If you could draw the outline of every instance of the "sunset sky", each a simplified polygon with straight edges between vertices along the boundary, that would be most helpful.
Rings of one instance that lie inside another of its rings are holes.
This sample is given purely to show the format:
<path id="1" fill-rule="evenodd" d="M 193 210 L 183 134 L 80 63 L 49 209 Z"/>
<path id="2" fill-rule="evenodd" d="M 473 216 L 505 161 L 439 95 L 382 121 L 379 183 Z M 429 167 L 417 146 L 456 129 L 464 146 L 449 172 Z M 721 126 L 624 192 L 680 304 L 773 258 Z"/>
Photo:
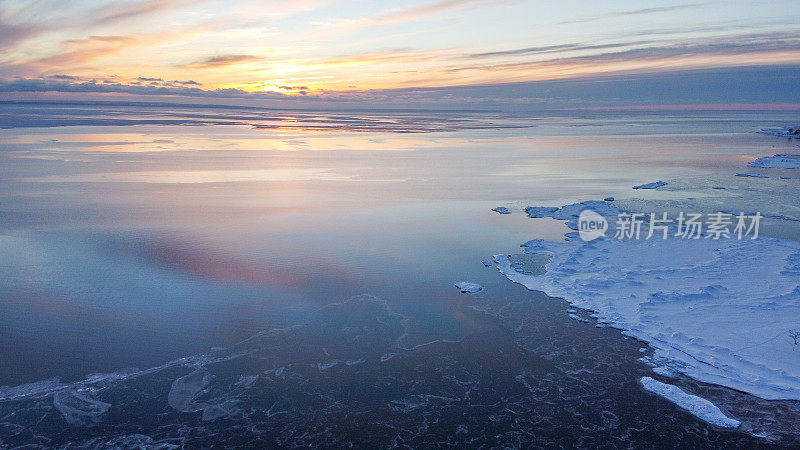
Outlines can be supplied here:
<path id="1" fill-rule="evenodd" d="M 750 66 L 789 67 L 800 64 L 800 9 L 795 1 L 667 1 L 644 3 L 640 1 L 515 0 L 365 1 L 317 0 L 271 1 L 242 0 L 236 1 L 138 0 L 102 1 L 0 0 L 0 98 L 13 98 L 21 92 L 61 92 L 228 97 L 247 97 L 250 91 L 265 99 L 292 96 L 358 95 L 372 89 L 438 88 L 615 75 L 659 74 L 701 69 L 734 70 Z"/>

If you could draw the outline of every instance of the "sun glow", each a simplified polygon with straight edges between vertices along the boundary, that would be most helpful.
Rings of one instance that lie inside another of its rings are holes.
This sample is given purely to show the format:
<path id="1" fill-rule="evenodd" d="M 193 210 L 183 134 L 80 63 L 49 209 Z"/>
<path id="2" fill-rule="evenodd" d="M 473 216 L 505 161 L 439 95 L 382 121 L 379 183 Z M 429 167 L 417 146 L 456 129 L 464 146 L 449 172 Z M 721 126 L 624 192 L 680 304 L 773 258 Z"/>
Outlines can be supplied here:
<path id="1" fill-rule="evenodd" d="M 537 2 L 417 1 L 405 6 L 384 2 L 357 3 L 341 0 L 309 0 L 286 4 L 235 0 L 233 7 L 211 0 L 200 3 L 175 0 L 162 2 L 127 0 L 114 7 L 72 3 L 57 11 L 39 11 L 36 4 L 0 10 L 0 43 L 10 50 L 0 55 L 0 79 L 11 85 L 2 92 L 83 92 L 110 95 L 222 96 L 255 93 L 292 97 L 351 93 L 355 99 L 367 90 L 462 86 L 586 77 L 597 75 L 645 73 L 757 65 L 800 64 L 800 28 L 774 12 L 781 9 L 716 8 L 703 4 L 678 4 L 656 8 L 626 10 L 620 5 L 594 5 L 585 7 L 580 18 L 567 6 Z M 705 23 L 703 17 L 713 17 L 714 24 Z M 748 25 L 729 25 L 747 20 Z"/>

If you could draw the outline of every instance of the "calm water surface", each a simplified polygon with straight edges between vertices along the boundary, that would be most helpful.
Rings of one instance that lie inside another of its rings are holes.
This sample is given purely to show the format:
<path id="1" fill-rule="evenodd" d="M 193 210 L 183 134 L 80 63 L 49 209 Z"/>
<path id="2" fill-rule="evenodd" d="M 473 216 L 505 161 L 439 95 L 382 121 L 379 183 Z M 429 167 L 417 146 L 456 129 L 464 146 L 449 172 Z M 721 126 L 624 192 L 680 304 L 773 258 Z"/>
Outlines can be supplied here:
<path id="1" fill-rule="evenodd" d="M 635 192 L 653 200 L 708 196 L 708 182 L 738 184 L 735 175 L 757 156 L 796 151 L 795 143 L 753 133 L 761 127 L 790 125 L 794 115 L 786 113 L 712 113 L 684 116 L 669 114 L 504 117 L 499 115 L 327 114 L 167 107 L 85 107 L 10 105 L 0 117 L 0 187 L 0 385 L 17 386 L 57 377 L 64 383 L 84 381 L 89 374 L 155 369 L 142 375 L 94 385 L 91 398 L 110 405 L 101 416 L 90 400 L 47 396 L 0 402 L 0 444 L 60 445 L 73 441 L 92 446 L 130 443 L 312 445 L 576 445 L 741 445 L 765 442 L 744 433 L 719 431 L 639 389 L 636 381 L 650 370 L 636 360 L 644 346 L 612 330 L 568 319 L 564 302 L 517 287 L 480 261 L 496 253 L 518 253 L 519 244 L 535 237 L 559 239 L 567 229 L 558 221 L 526 219 L 522 207 L 633 195 L 630 186 L 662 179 L 685 182 L 684 191 Z M 682 381 L 731 402 L 729 410 L 785 422 L 797 407 L 791 404 L 776 412 L 769 403 Z M 181 413 L 166 398 L 174 380 L 192 373 L 207 391 Z M 474 296 L 459 293 L 453 282 L 476 281 L 486 288 Z M 797 192 L 797 178 L 767 188 L 773 191 Z M 79 411 L 73 424 L 64 428 L 64 403 Z M 514 213 L 504 217 L 489 209 L 507 205 Z"/>

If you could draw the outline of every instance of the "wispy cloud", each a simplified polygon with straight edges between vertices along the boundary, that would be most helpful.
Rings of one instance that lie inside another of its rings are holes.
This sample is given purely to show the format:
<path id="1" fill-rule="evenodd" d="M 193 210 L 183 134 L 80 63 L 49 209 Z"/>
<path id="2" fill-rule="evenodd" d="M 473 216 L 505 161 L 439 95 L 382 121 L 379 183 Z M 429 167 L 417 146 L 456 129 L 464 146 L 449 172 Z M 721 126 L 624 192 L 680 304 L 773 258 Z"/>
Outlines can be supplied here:
<path id="1" fill-rule="evenodd" d="M 106 25 L 124 21 L 139 19 L 159 13 L 163 13 L 169 10 L 198 3 L 198 0 L 145 0 L 141 1 L 120 4 L 118 3 L 98 8 L 87 16 L 92 24 Z"/>
<path id="2" fill-rule="evenodd" d="M 499 4 L 508 2 L 513 0 L 496 0 L 492 1 L 484 0 L 442 0 L 411 7 L 394 9 L 374 16 L 355 19 L 344 20 L 330 26 L 326 26 L 321 30 L 317 30 L 317 33 L 332 29 L 337 29 L 351 31 L 355 29 L 393 24 L 393 23 L 415 21 L 434 15 L 472 5 L 491 6 L 495 6 Z"/>
<path id="3" fill-rule="evenodd" d="M 556 67 L 565 70 L 581 68 L 593 70 L 599 72 L 610 69 L 610 64 L 625 64 L 632 67 L 650 62 L 660 62 L 659 66 L 668 65 L 687 65 L 691 59 L 695 63 L 699 61 L 713 62 L 715 57 L 743 56 L 737 63 L 746 63 L 747 58 L 757 59 L 776 54 L 794 55 L 794 60 L 785 62 L 797 62 L 800 58 L 800 32 L 786 32 L 782 33 L 766 33 L 737 36 L 730 36 L 685 40 L 677 40 L 614 52 L 608 52 L 590 55 L 559 57 L 541 60 L 493 64 L 453 66 L 447 69 L 448 72 L 479 71 L 498 71 Z"/>
<path id="4" fill-rule="evenodd" d="M 466 5 L 476 3 L 480 0 L 442 0 L 439 1 L 415 7 L 395 10 L 373 18 L 372 17 L 371 22 L 382 24 L 402 21 L 415 20 L 419 19 L 423 17 L 466 6 Z"/>
<path id="5" fill-rule="evenodd" d="M 342 64 L 364 64 L 388 62 L 416 62 L 441 58 L 447 58 L 450 53 L 448 50 L 430 51 L 416 51 L 412 49 L 390 49 L 390 50 L 371 52 L 351 53 L 328 58 L 324 60 L 324 64 L 329 64 L 333 65 Z"/>
<path id="6" fill-rule="evenodd" d="M 16 61 L 0 65 L 0 74 L 12 74 L 24 76 L 30 76 L 42 74 L 64 73 L 73 70 L 98 70 L 91 65 L 102 66 L 103 58 L 115 56 L 127 52 L 131 58 L 136 58 L 136 54 L 130 51 L 138 47 L 145 47 L 159 45 L 169 42 L 173 42 L 205 32 L 213 30 L 219 25 L 216 21 L 207 23 L 163 32 L 135 34 L 125 36 L 119 35 L 92 35 L 85 38 L 65 40 L 54 46 L 52 54 L 35 59 Z"/>
<path id="7" fill-rule="evenodd" d="M 262 58 L 254 55 L 242 54 L 231 54 L 229 55 L 221 55 L 213 56 L 197 61 L 180 65 L 180 67 L 184 67 L 202 69 L 215 68 L 251 62 L 258 61 Z"/>
<path id="8" fill-rule="evenodd" d="M 571 20 L 559 22 L 559 24 L 567 24 L 584 23 L 601 20 L 609 18 L 651 14 L 685 9 L 698 7 L 704 5 L 701 3 L 697 3 L 693 4 L 688 4 L 660 7 L 655 7 L 624 11 L 614 12 L 598 16 L 580 19 Z"/>
<path id="9" fill-rule="evenodd" d="M 133 89 L 219 87 L 254 91 L 305 92 L 313 94 L 328 90 L 468 85 L 574 77 L 618 71 L 666 71 L 684 68 L 796 62 L 800 40 L 790 35 L 800 29 L 785 16 L 787 0 L 774 0 L 784 6 L 755 13 L 743 0 L 734 0 L 721 15 L 699 14 L 713 9 L 707 0 L 678 0 L 653 7 L 599 9 L 582 19 L 568 3 L 513 0 L 432 0 L 356 2 L 349 0 L 231 0 L 223 6 L 222 0 L 130 0 L 63 2 L 48 0 L 0 2 L 19 6 L 12 9 L 0 6 L 0 77 L 33 79 L 53 75 L 81 77 L 74 84 L 107 79 L 110 72 L 119 75 L 102 89 L 124 89 L 113 84 L 123 84 Z M 582 23 L 617 17 L 613 26 L 561 26 L 557 23 Z M 191 80 L 199 84 L 179 84 L 167 80 Z M 777 32 L 765 37 L 755 32 Z M 659 19 L 656 26 L 646 19 Z"/>
<path id="10" fill-rule="evenodd" d="M 652 43 L 654 41 L 630 41 L 632 42 L 600 44 L 572 43 L 556 45 L 535 47 L 530 47 L 515 49 L 471 54 L 466 56 L 469 58 L 487 58 L 505 56 L 523 56 L 539 54 L 545 54 L 568 51 L 595 50 L 618 48 Z"/>
<path id="11" fill-rule="evenodd" d="M 0 15 L 0 51 L 1 53 L 3 48 L 7 49 L 22 41 L 38 34 L 39 28 L 33 25 L 17 25 L 9 23 L 3 20 L 2 15 Z"/>
<path id="12" fill-rule="evenodd" d="M 46 2 L 32 2 L 23 8 L 18 8 L 13 11 L 6 9 L 0 9 L 0 48 L 11 46 L 46 33 L 67 30 L 89 30 L 99 27 L 106 27 L 128 21 L 140 20 L 152 15 L 161 14 L 173 9 L 198 3 L 205 0 L 140 0 L 140 1 L 116 3 L 89 10 L 80 10 L 74 11 L 62 6 L 72 6 L 55 1 L 51 6 Z M 111 41 L 115 36 L 93 36 L 87 39 L 106 40 Z M 46 15 L 36 12 L 35 7 L 46 8 Z"/>
<path id="13" fill-rule="evenodd" d="M 74 39 L 65 41 L 60 44 L 65 51 L 29 62 L 28 65 L 44 72 L 55 70 L 60 71 L 88 64 L 99 58 L 115 54 L 133 47 L 166 40 L 184 32 L 178 31 L 170 33 L 161 33 L 124 36 L 93 36 L 83 39 Z"/>
<path id="14" fill-rule="evenodd" d="M 90 36 L 86 38 L 80 39 L 73 39 L 64 41 L 63 44 L 74 45 L 84 45 L 84 44 L 97 42 L 104 43 L 129 43 L 135 41 L 135 38 L 128 36 L 116 36 L 110 35 L 108 36 Z"/>

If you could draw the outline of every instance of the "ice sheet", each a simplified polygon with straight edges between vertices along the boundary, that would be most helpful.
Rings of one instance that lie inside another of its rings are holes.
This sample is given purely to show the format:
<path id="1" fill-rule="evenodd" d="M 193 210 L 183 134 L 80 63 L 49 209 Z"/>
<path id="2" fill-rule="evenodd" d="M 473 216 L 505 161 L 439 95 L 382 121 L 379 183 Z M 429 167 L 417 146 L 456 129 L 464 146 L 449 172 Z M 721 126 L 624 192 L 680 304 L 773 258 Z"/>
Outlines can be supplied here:
<path id="1" fill-rule="evenodd" d="M 800 314 L 800 242 L 762 237 L 756 240 L 668 239 L 635 240 L 599 239 L 589 242 L 576 239 L 565 242 L 530 241 L 523 244 L 525 253 L 550 255 L 545 274 L 539 275 L 517 271 L 507 255 L 495 255 L 498 269 L 512 281 L 555 297 L 561 297 L 576 306 L 595 311 L 594 316 L 601 322 L 623 330 L 628 335 L 649 343 L 655 350 L 656 359 L 667 362 L 669 368 L 699 380 L 726 386 L 768 399 L 800 399 L 800 361 L 788 338 L 788 331 L 798 328 L 797 318 Z"/>

